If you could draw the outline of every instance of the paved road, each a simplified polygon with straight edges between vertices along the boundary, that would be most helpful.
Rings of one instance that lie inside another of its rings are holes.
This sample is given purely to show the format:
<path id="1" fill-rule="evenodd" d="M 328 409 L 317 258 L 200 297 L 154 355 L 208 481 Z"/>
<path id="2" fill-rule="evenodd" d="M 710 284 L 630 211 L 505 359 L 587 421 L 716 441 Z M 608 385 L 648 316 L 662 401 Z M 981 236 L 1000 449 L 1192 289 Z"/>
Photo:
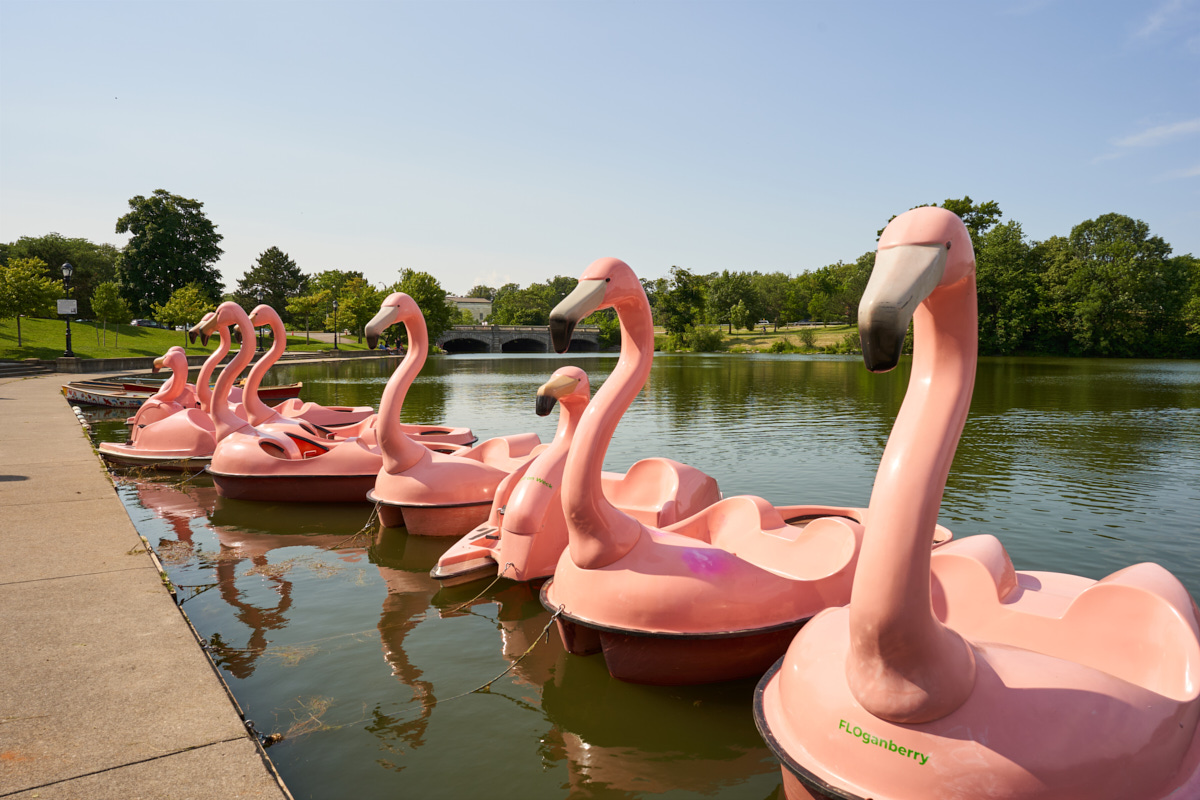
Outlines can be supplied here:
<path id="1" fill-rule="evenodd" d="M 234 703 L 163 584 L 94 450 L 59 390 L 64 375 L 0 380 L 0 597 L 0 797 L 103 800 L 133 798 L 287 800 L 288 795 L 245 730 Z"/>

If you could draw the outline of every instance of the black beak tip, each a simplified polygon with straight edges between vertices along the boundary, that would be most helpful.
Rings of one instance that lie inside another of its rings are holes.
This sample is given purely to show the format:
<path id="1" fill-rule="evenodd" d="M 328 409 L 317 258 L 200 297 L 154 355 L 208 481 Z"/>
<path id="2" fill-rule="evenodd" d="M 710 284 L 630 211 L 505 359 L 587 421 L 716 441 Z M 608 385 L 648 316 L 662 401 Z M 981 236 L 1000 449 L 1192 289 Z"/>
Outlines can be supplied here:
<path id="1" fill-rule="evenodd" d="M 543 417 L 549 415 L 556 405 L 556 398 L 546 395 L 538 395 L 536 398 L 536 406 L 535 410 L 537 415 Z"/>
<path id="2" fill-rule="evenodd" d="M 903 347 L 905 330 L 898 335 L 887 329 L 882 330 L 866 328 L 860 328 L 862 351 L 864 364 L 868 370 L 874 373 L 881 373 L 889 371 L 895 368 L 899 362 Z"/>
<path id="3" fill-rule="evenodd" d="M 376 349 L 378 342 L 378 336 L 367 334 L 365 338 L 368 345 L 368 349 L 372 350 Z"/>
<path id="4" fill-rule="evenodd" d="M 195 331 L 189 329 L 187 336 L 190 344 L 195 344 L 196 340 L 197 342 L 198 335 Z"/>
<path id="5" fill-rule="evenodd" d="M 575 321 L 565 318 L 557 318 L 552 316 L 549 322 L 549 328 L 552 345 L 557 353 L 561 354 L 566 352 L 569 348 L 573 332 L 575 325 Z"/>

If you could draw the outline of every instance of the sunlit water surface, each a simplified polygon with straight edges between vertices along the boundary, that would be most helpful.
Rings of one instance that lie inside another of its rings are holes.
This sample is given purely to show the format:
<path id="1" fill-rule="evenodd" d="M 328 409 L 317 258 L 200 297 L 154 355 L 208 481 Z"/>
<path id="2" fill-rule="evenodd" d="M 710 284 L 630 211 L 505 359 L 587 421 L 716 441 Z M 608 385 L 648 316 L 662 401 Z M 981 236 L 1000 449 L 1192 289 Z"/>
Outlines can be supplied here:
<path id="1" fill-rule="evenodd" d="M 419 539 L 398 530 L 358 537 L 372 507 L 263 504 L 220 500 L 209 480 L 142 474 L 122 477 L 119 490 L 138 529 L 154 546 L 246 714 L 262 732 L 285 735 L 269 752 L 296 798 L 494 797 L 498 798 L 781 797 L 778 766 L 755 732 L 750 706 L 754 681 L 695 688 L 641 687 L 611 680 L 599 657 L 567 656 L 554 632 L 538 639 L 550 619 L 528 587 L 504 581 L 475 598 L 486 583 L 440 591 L 427 572 L 453 539 Z M 1075 572 L 1095 579 L 1139 560 L 1162 562 L 1197 596 L 1200 580 L 1200 362 L 984 359 L 980 364 L 974 399 L 944 498 L 941 521 L 959 537 L 990 532 L 1004 542 L 1017 568 Z M 626 414 L 609 449 L 606 468 L 622 471 L 640 457 L 666 455 L 714 475 L 726 496 L 752 492 L 773 502 L 866 505 L 878 461 L 907 383 L 907 364 L 889 375 L 869 375 L 857 359 L 836 356 L 657 356 L 649 383 Z M 556 419 L 534 416 L 534 391 L 560 363 L 579 364 L 597 389 L 615 364 L 615 357 L 458 356 L 431 359 L 406 399 L 404 421 L 469 425 L 481 438 L 529 430 L 551 439 Z M 395 360 L 277 367 L 272 382 L 305 381 L 305 398 L 328 404 L 376 404 Z M 96 425 L 98 438 L 124 440 L 126 428 L 112 420 Z M 470 692 L 503 674 L 486 692 Z"/>

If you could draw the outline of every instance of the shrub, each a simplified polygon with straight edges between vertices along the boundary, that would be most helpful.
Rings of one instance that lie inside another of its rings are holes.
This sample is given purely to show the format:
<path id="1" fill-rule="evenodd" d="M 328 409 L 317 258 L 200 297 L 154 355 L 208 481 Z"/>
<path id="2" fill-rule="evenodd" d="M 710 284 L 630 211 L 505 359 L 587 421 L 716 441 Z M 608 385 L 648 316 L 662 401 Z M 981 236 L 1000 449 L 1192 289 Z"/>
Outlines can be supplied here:
<path id="1" fill-rule="evenodd" d="M 803 348 L 808 349 L 815 349 L 816 345 L 816 331 L 810 328 L 805 328 L 800 330 L 798 337 Z"/>

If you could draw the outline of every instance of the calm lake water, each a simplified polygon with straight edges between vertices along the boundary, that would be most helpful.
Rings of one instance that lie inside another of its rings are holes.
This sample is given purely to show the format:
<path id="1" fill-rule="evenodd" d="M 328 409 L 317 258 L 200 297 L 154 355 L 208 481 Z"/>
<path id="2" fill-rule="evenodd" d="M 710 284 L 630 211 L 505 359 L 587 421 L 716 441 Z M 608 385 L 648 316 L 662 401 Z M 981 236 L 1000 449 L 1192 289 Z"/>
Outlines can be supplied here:
<path id="1" fill-rule="evenodd" d="M 779 767 L 756 733 L 750 710 L 754 681 L 695 688 L 641 687 L 613 681 L 599 657 L 567 656 L 554 631 L 539 639 L 550 617 L 527 586 L 504 581 L 477 598 L 486 583 L 440 591 L 427 572 L 453 539 L 422 539 L 397 531 L 357 536 L 372 507 L 262 504 L 221 500 L 205 477 L 179 485 L 179 476 L 128 475 L 117 483 L 131 517 L 159 554 L 243 709 L 261 732 L 285 734 L 269 752 L 296 798 L 494 797 L 498 798 L 781 797 Z M 1075 572 L 1095 579 L 1140 560 L 1163 563 L 1200 597 L 1200 362 L 1026 359 L 982 359 L 971 411 L 943 501 L 941 521 L 959 537 L 990 532 L 1003 540 L 1017 568 Z M 889 375 L 870 375 L 856 358 L 813 356 L 657 356 L 650 381 L 619 426 L 605 466 L 622 471 L 640 457 L 666 455 L 714 475 L 726 495 L 756 493 L 777 504 L 811 502 L 864 506 L 908 377 L 907 364 Z M 588 371 L 595 391 L 616 363 L 614 356 L 456 356 L 431 359 L 406 399 L 404 421 L 470 425 L 481 438 L 533 429 L 549 441 L 556 419 L 534 416 L 534 391 L 558 365 L 573 362 Z M 273 382 L 305 381 L 305 398 L 328 404 L 377 404 L 394 360 L 277 367 Z M 123 441 L 124 425 L 111 421 L 96 426 L 97 437 Z M 470 692 L 513 667 L 484 693 Z"/>

